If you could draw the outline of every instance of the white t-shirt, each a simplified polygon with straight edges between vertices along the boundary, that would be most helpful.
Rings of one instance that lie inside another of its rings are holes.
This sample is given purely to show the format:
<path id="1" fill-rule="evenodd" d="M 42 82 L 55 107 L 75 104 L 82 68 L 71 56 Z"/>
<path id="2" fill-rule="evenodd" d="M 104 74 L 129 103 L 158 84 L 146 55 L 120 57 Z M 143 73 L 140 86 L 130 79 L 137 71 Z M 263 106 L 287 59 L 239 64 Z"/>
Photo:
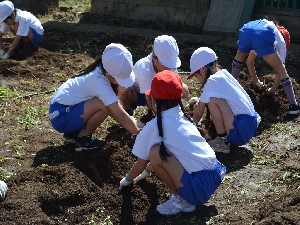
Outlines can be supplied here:
<path id="1" fill-rule="evenodd" d="M 187 172 L 190 173 L 213 168 L 217 161 L 216 156 L 213 150 L 201 135 L 198 130 L 184 115 L 179 106 L 177 106 L 162 112 L 162 121 L 164 140 L 165 145 L 168 151 L 169 151 L 176 157 Z M 149 153 L 151 148 L 156 144 L 161 142 L 159 135 L 157 124 L 157 117 L 148 122 L 136 139 L 132 152 L 136 156 L 144 160 L 149 160 Z"/>
<path id="2" fill-rule="evenodd" d="M 234 115 L 247 114 L 251 116 L 255 116 L 255 110 L 252 102 L 249 96 L 243 88 L 231 74 L 227 70 L 223 69 L 212 75 L 208 78 L 206 84 L 204 85 L 203 92 L 200 96 L 200 101 L 204 103 L 209 103 L 211 97 L 221 98 L 225 100 L 228 104 L 232 111 Z M 260 118 L 258 115 L 258 123 L 260 122 Z"/>
<path id="3" fill-rule="evenodd" d="M 73 78 L 68 79 L 67 81 L 60 86 L 51 99 L 50 104 L 52 104 L 56 102 L 61 104 L 68 105 L 72 106 L 85 101 L 94 97 L 98 97 L 104 103 L 105 107 L 119 100 L 113 90 L 109 81 L 102 73 L 100 68 L 96 66 L 96 69 L 88 74 Z"/>
<path id="4" fill-rule="evenodd" d="M 274 30 L 275 34 L 275 40 L 274 45 L 283 63 L 285 63 L 285 61 L 287 53 L 286 44 L 284 38 L 276 26 L 273 22 L 265 19 L 262 20 L 265 22 L 266 22 L 266 27 L 270 27 Z M 258 54 L 254 51 L 256 50 L 252 50 L 252 52 L 256 55 Z"/>
<path id="5" fill-rule="evenodd" d="M 34 15 L 29 12 L 20 10 L 21 9 L 16 9 L 16 16 L 14 22 L 15 22 L 19 23 L 18 29 L 16 35 L 23 36 L 28 36 L 29 28 L 31 28 L 35 30 L 38 34 L 43 35 L 44 31 L 43 27 L 42 27 L 41 23 Z M 0 30 L 2 33 L 6 33 L 9 32 L 10 28 L 10 26 L 5 24 L 6 23 L 2 23 Z"/>
<path id="6" fill-rule="evenodd" d="M 133 71 L 135 75 L 135 81 L 133 85 L 133 86 L 137 92 L 144 94 L 145 92 L 151 88 L 152 79 L 156 73 L 153 66 L 152 57 L 152 53 L 148 55 L 148 56 L 141 59 L 136 62 L 133 68 Z M 171 71 L 177 73 L 178 75 L 178 70 L 176 69 L 172 69 Z"/>

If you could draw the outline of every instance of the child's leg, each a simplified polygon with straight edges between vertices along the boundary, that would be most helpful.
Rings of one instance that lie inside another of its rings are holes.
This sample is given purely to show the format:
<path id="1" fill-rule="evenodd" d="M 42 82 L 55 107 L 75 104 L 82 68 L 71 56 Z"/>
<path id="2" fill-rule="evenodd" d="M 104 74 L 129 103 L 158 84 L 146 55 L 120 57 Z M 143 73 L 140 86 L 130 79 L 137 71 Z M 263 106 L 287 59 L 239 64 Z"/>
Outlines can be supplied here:
<path id="1" fill-rule="evenodd" d="M 243 68 L 244 63 L 243 62 L 246 56 L 246 53 L 244 53 L 238 50 L 234 60 L 233 59 L 232 67 L 232 71 L 231 73 L 234 78 L 238 79 L 238 77 L 242 68 Z"/>
<path id="2" fill-rule="evenodd" d="M 268 91 L 273 94 L 276 92 L 280 84 L 280 78 L 278 74 L 276 74 L 276 77 L 275 77 L 273 85 Z"/>
<path id="3" fill-rule="evenodd" d="M 145 170 L 149 171 L 150 173 L 153 169 L 151 164 L 150 161 L 147 165 Z"/>
<path id="4" fill-rule="evenodd" d="M 225 133 L 229 135 L 229 131 L 233 128 L 232 122 L 233 124 L 234 118 L 234 114 L 225 100 L 220 98 L 210 98 L 210 103 L 209 101 L 208 106 L 211 116 L 213 122 L 218 135 L 221 135 Z"/>
<path id="5" fill-rule="evenodd" d="M 133 115 L 133 113 L 132 106 L 134 106 L 136 104 L 137 100 L 137 94 L 134 88 L 133 87 L 125 88 L 118 86 L 118 96 L 121 104 L 125 111 L 131 116 Z"/>
<path id="6" fill-rule="evenodd" d="M 284 90 L 286 94 L 290 104 L 297 104 L 294 93 L 292 85 L 292 83 L 282 62 L 277 52 L 271 54 L 263 56 L 263 58 L 274 70 L 279 77 L 281 85 L 282 85 Z M 275 84 L 274 82 L 274 84 L 273 87 Z"/>
<path id="7" fill-rule="evenodd" d="M 255 65 L 254 67 L 254 62 L 256 58 L 255 52 L 251 51 L 250 52 L 247 59 L 246 63 L 248 68 L 249 73 L 253 82 L 256 84 L 258 84 L 258 82 L 260 82 L 256 74 Z"/>
<path id="8" fill-rule="evenodd" d="M 85 125 L 85 129 L 80 131 L 78 137 L 87 136 L 89 136 L 93 134 L 93 133 L 96 129 L 108 116 L 108 109 L 99 98 L 95 97 L 94 98 L 87 100 L 84 105 L 84 112 L 81 116 L 84 120 Z"/>
<path id="9" fill-rule="evenodd" d="M 160 145 L 156 145 L 151 148 L 149 157 L 152 167 L 156 174 L 167 186 L 171 191 L 173 194 L 178 195 L 178 188 L 183 186 L 183 185 L 180 181 L 183 174 L 184 170 L 183 166 L 180 163 L 175 156 L 171 155 L 171 156 L 167 158 L 169 160 L 167 162 L 163 162 L 160 157 L 159 153 Z"/>

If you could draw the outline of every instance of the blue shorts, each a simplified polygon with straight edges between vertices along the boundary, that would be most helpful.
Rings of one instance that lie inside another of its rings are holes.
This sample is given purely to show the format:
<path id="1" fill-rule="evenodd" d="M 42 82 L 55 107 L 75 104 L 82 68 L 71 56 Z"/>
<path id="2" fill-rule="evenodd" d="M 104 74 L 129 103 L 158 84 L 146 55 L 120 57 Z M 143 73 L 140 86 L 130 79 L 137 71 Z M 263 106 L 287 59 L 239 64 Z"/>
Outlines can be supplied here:
<path id="1" fill-rule="evenodd" d="M 197 172 L 189 174 L 185 169 L 180 181 L 184 186 L 178 188 L 178 192 L 181 197 L 191 204 L 196 205 L 201 205 L 205 204 L 220 185 L 225 175 L 226 171 L 226 167 L 218 161 L 217 162 L 213 169 L 209 170 L 204 170 Z"/>
<path id="2" fill-rule="evenodd" d="M 145 94 L 140 93 L 136 91 L 137 95 L 137 100 L 136 104 L 132 107 L 132 109 L 136 109 L 138 105 L 139 106 L 144 106 L 148 105 L 146 103 L 146 99 Z"/>
<path id="3" fill-rule="evenodd" d="M 266 21 L 259 20 L 255 20 L 248 23 L 243 26 L 239 31 L 239 38 L 238 43 L 237 41 L 239 51 L 243 52 L 244 53 L 249 53 L 252 49 L 256 52 L 258 57 L 261 57 L 265 55 L 271 54 L 276 52 L 276 49 L 274 45 L 275 39 L 275 34 L 274 30 L 270 27 L 265 27 L 266 23 Z"/>
<path id="4" fill-rule="evenodd" d="M 54 103 L 50 105 L 49 114 L 51 123 L 54 129 L 61 133 L 69 133 L 84 129 L 84 120 L 81 116 L 84 112 L 84 102 L 71 106 L 70 106 L 57 103 Z"/>
<path id="5" fill-rule="evenodd" d="M 228 135 L 227 138 L 229 142 L 237 146 L 240 146 L 245 144 L 254 136 L 257 129 L 258 124 L 257 123 L 257 117 L 259 116 L 256 112 L 255 116 L 251 116 L 246 114 L 242 114 L 234 116 L 234 120 L 233 123 L 234 128 L 230 130 Z"/>
<path id="6" fill-rule="evenodd" d="M 33 34 L 33 41 L 31 43 L 32 47 L 33 46 L 37 44 L 42 40 L 43 36 L 43 35 L 38 34 L 34 29 L 31 29 L 31 31 Z"/>

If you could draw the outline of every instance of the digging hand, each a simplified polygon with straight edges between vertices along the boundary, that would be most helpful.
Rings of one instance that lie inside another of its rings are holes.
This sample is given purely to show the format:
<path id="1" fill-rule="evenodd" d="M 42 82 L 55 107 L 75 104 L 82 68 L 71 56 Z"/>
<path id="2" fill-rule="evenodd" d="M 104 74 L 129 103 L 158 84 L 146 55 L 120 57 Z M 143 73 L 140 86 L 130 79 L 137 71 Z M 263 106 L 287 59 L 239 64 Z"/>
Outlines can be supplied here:
<path id="1" fill-rule="evenodd" d="M 6 53 L 0 58 L 3 60 L 4 60 L 8 58 L 9 58 L 10 55 L 7 53 Z"/>
<path id="2" fill-rule="evenodd" d="M 151 175 L 151 172 L 150 172 L 146 170 L 144 170 L 141 174 L 134 179 L 134 184 L 135 184 L 139 181 L 143 179 L 145 179 Z"/>
<path id="3" fill-rule="evenodd" d="M 128 172 L 125 176 L 120 182 L 119 190 L 122 190 L 123 187 L 126 186 L 130 185 L 133 181 L 134 180 L 129 180 L 128 177 Z"/>

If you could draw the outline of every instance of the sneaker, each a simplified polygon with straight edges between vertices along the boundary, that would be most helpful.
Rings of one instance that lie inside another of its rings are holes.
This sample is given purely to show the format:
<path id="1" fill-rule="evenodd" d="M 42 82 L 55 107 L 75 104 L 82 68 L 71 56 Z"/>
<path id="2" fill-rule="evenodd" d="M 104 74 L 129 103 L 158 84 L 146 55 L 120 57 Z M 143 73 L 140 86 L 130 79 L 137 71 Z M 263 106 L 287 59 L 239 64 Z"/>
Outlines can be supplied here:
<path id="1" fill-rule="evenodd" d="M 217 137 L 213 140 L 208 141 L 208 143 L 212 149 L 216 152 L 227 154 L 230 153 L 230 144 L 226 144 L 219 138 L 221 137 Z"/>
<path id="2" fill-rule="evenodd" d="M 33 48 L 34 47 L 30 44 L 32 43 L 26 42 L 25 42 L 23 47 L 20 49 L 19 54 L 23 54 L 27 52 Z"/>
<path id="3" fill-rule="evenodd" d="M 165 203 L 158 205 L 156 209 L 160 214 L 165 215 L 172 215 L 176 214 L 180 212 L 191 212 L 195 210 L 196 208 L 196 206 L 189 203 L 185 200 L 172 194 L 169 200 L 168 199 Z"/>
<path id="4" fill-rule="evenodd" d="M 289 114 L 294 114 L 292 115 L 299 114 L 300 114 L 300 103 L 299 102 L 296 104 L 290 104 L 289 109 Z"/>
<path id="5" fill-rule="evenodd" d="M 78 152 L 83 150 L 94 149 L 100 148 L 104 146 L 104 141 L 98 140 L 97 138 L 90 136 L 85 136 L 81 137 L 77 137 L 75 143 L 75 151 L 79 151 Z"/>
<path id="6" fill-rule="evenodd" d="M 77 138 L 80 131 L 80 130 L 77 131 L 69 133 L 64 133 L 62 139 L 64 142 L 69 143 L 75 143 L 76 138 Z"/>

